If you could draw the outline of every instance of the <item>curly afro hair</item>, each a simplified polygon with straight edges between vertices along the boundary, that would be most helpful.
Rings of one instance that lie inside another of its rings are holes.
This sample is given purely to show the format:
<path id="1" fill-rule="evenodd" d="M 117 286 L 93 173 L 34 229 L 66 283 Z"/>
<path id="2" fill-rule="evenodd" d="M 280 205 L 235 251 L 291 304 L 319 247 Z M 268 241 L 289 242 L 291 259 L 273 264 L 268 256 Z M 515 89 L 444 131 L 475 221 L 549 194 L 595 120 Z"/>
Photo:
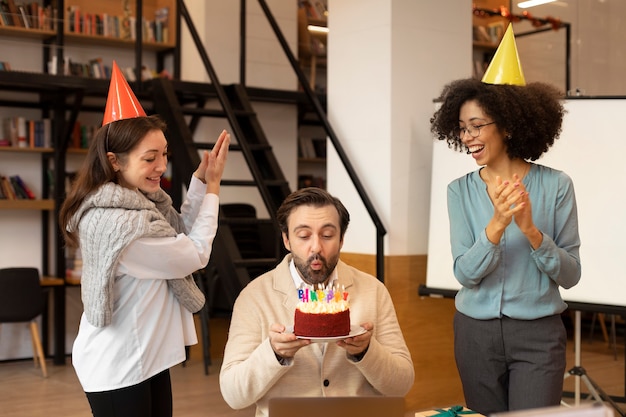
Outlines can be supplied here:
<path id="1" fill-rule="evenodd" d="M 461 140 L 454 132 L 459 126 L 460 107 L 469 100 L 475 100 L 485 113 L 495 121 L 499 128 L 507 132 L 510 139 L 506 141 L 507 153 L 511 159 L 518 158 L 535 161 L 552 146 L 560 134 L 563 117 L 565 113 L 561 100 L 564 96 L 558 89 L 548 84 L 536 82 L 524 86 L 487 84 L 477 79 L 464 79 L 451 82 L 445 86 L 438 100 L 442 102 L 441 107 L 436 111 L 431 119 L 431 132 L 440 140 L 446 140 L 449 147 L 459 151 L 467 150 Z"/>

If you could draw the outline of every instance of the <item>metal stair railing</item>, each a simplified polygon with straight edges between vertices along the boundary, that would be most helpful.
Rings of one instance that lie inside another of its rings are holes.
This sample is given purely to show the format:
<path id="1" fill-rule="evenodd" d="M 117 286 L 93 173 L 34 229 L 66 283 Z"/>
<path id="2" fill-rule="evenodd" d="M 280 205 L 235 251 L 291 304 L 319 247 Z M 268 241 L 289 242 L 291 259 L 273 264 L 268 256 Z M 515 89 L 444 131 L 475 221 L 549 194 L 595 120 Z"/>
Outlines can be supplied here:
<path id="1" fill-rule="evenodd" d="M 248 164 L 252 176 L 257 184 L 260 195 L 268 210 L 271 219 L 276 222 L 276 212 L 277 204 L 274 200 L 254 159 L 254 155 L 244 139 L 245 135 L 241 127 L 230 100 L 214 69 L 189 13 L 186 7 L 184 0 L 178 0 L 178 7 L 179 13 L 186 23 L 194 43 L 209 77 L 215 89 L 216 94 L 230 124 L 234 135 L 241 147 L 241 151 Z"/>
<path id="2" fill-rule="evenodd" d="M 310 103 L 313 107 L 317 116 L 322 124 L 347 173 L 373 222 L 376 228 L 376 274 L 379 280 L 384 281 L 384 238 L 386 230 L 367 193 L 349 159 L 328 119 L 319 99 L 310 86 L 306 77 L 280 29 L 265 0 L 258 0 L 258 1 L 296 75 Z M 242 8 L 245 9 L 245 4 L 246 0 L 241 0 Z"/>
<path id="3" fill-rule="evenodd" d="M 372 220 L 376 229 L 376 274 L 379 280 L 384 281 L 384 238 L 386 230 L 375 208 L 328 119 L 319 99 L 310 86 L 307 80 L 268 6 L 265 0 L 258 0 L 259 4 L 291 65 L 310 103 L 327 134 L 358 194 Z M 243 133 L 226 93 L 218 78 L 187 9 L 184 0 L 178 0 L 178 15 L 184 19 L 204 66 L 215 89 L 218 98 L 225 112 L 233 130 L 234 135 L 238 138 L 243 137 Z M 259 187 L 259 191 L 271 217 L 275 222 L 275 210 L 270 209 L 277 205 L 268 189 L 264 184 L 263 177 L 257 167 L 250 149 L 242 143 L 242 153 L 248 162 L 252 175 Z M 245 18 L 246 0 L 241 0 L 241 38 L 240 42 L 242 54 L 240 67 L 242 79 L 245 72 Z"/>

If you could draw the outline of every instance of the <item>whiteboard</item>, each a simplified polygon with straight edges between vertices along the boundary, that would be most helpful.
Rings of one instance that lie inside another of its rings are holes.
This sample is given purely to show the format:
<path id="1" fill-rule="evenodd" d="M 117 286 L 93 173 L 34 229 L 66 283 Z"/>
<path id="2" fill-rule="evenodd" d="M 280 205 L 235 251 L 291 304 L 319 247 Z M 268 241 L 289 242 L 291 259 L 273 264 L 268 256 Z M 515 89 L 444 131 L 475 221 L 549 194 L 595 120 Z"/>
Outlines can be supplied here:
<path id="1" fill-rule="evenodd" d="M 565 301 L 626 307 L 626 98 L 572 98 L 564 102 L 566 110 L 561 136 L 543 157 L 535 162 L 563 171 L 572 178 L 577 201 L 580 238 L 581 242 L 580 253 L 582 272 L 580 283 L 568 290 L 560 289 Z M 471 156 L 448 148 L 445 141 L 434 140 L 433 155 L 427 272 L 426 285 L 430 289 L 457 290 L 461 287 L 453 275 L 452 258 L 449 240 L 449 225 L 447 207 L 447 185 L 453 180 L 479 168 Z"/>

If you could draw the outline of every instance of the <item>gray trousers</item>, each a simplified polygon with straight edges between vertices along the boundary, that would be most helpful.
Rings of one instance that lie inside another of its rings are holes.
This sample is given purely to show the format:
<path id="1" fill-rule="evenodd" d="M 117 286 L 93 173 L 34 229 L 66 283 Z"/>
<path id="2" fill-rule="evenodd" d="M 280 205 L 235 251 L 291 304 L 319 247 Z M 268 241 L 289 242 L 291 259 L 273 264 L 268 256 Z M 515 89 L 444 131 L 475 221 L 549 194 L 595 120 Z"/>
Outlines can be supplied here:
<path id="1" fill-rule="evenodd" d="M 561 400 L 566 363 L 566 331 L 560 315 L 551 316 L 534 320 L 517 320 L 506 317 L 490 320 L 477 320 L 456 312 L 454 319 L 454 341 L 455 357 L 463 388 L 467 408 L 484 415 L 497 412 L 559 405 Z"/>

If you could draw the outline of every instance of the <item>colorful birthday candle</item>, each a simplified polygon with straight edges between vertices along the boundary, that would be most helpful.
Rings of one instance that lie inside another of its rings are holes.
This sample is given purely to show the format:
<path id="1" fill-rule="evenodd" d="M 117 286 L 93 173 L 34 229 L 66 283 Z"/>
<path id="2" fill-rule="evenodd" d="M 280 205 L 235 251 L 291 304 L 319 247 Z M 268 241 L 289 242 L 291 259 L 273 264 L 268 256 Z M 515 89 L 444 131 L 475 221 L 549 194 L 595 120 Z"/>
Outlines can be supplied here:
<path id="1" fill-rule="evenodd" d="M 303 288 L 305 289 L 299 289 L 298 292 L 298 297 L 300 301 L 304 302 L 308 302 L 309 300 L 309 289 L 307 288 Z"/>

